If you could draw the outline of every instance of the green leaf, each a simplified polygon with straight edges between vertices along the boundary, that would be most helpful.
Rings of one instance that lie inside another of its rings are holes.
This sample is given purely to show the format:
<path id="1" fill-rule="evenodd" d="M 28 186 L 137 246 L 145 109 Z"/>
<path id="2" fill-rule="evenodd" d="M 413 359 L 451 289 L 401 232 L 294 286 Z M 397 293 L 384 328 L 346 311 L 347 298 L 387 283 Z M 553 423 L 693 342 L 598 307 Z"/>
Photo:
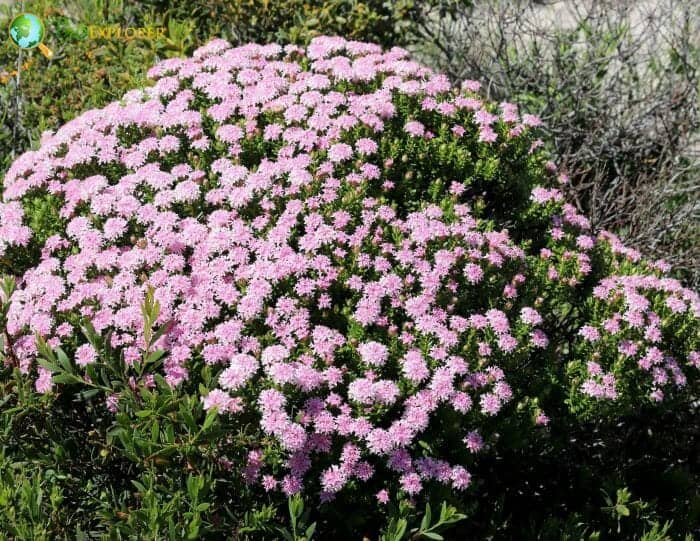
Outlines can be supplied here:
<path id="1" fill-rule="evenodd" d="M 297 518 L 302 514 L 303 510 L 303 502 L 299 496 L 293 496 L 288 499 L 288 505 L 290 517 Z"/>
<path id="2" fill-rule="evenodd" d="M 419 440 L 418 442 L 419 446 L 426 450 L 430 452 L 432 452 L 432 448 L 428 443 L 423 440 Z"/>
<path id="3" fill-rule="evenodd" d="M 64 373 L 60 373 L 54 375 L 52 379 L 54 383 L 65 384 L 83 382 L 80 378 L 71 374 Z"/>
<path id="4" fill-rule="evenodd" d="M 199 539 L 200 520 L 196 517 L 189 526 L 188 531 L 188 540 L 195 540 Z"/>
<path id="5" fill-rule="evenodd" d="M 422 532 L 428 530 L 430 526 L 431 520 L 431 508 L 429 503 L 426 503 L 425 513 L 421 522 L 420 531 Z"/>
<path id="6" fill-rule="evenodd" d="M 36 332 L 35 337 L 38 352 L 43 358 L 56 363 L 56 358 L 53 352 L 46 342 L 42 336 L 37 333 Z"/>
<path id="7" fill-rule="evenodd" d="M 59 368 L 56 365 L 49 361 L 44 359 L 39 358 L 37 361 L 39 365 L 40 366 L 54 373 L 60 372 Z"/>
<path id="8" fill-rule="evenodd" d="M 152 426 L 151 433 L 151 441 L 154 443 L 158 442 L 158 438 L 160 430 L 160 427 L 157 419 L 155 421 Z"/>
<path id="9" fill-rule="evenodd" d="M 185 423 L 192 433 L 197 429 L 197 425 L 191 412 L 187 405 L 183 403 L 180 407 L 179 412 Z"/>
<path id="10" fill-rule="evenodd" d="M 147 490 L 144 485 L 137 481 L 133 480 L 131 480 L 131 483 L 136 487 L 138 491 L 142 493 L 146 493 L 148 491 Z"/>
<path id="11" fill-rule="evenodd" d="M 407 519 L 402 518 L 397 521 L 394 535 L 395 535 L 394 539 L 398 541 L 404 537 L 408 524 Z"/>
<path id="12" fill-rule="evenodd" d="M 125 429 L 122 427 L 116 427 L 109 430 L 108 430 L 106 434 L 108 438 L 112 438 L 117 437 L 125 432 Z"/>
<path id="13" fill-rule="evenodd" d="M 454 513 L 444 521 L 442 522 L 445 524 L 452 524 L 463 520 L 467 518 L 465 514 L 458 513 Z"/>
<path id="14" fill-rule="evenodd" d="M 81 392 L 80 395 L 83 399 L 83 400 L 87 400 L 94 397 L 95 396 L 101 392 L 101 390 L 99 389 L 89 389 Z"/>
<path id="15" fill-rule="evenodd" d="M 64 369 L 65 371 L 70 372 L 72 371 L 72 367 L 69 359 L 65 353 L 60 347 L 56 347 L 54 350 L 56 354 L 58 361 Z"/>
<path id="16" fill-rule="evenodd" d="M 161 350 L 157 350 L 150 353 L 145 360 L 145 363 L 152 363 L 157 361 L 162 358 L 165 354 L 165 351 Z M 155 338 L 152 340 L 155 341 Z"/>
<path id="17" fill-rule="evenodd" d="M 619 504 L 615 506 L 615 507 L 617 514 L 621 516 L 630 516 L 630 511 L 628 507 L 624 505 L 620 504 Z"/>
<path id="18" fill-rule="evenodd" d="M 218 415 L 218 411 L 216 409 L 212 409 L 208 411 L 208 412 L 203 425 L 203 430 L 206 431 L 212 426 Z"/>
<path id="19" fill-rule="evenodd" d="M 282 534 L 283 538 L 287 541 L 295 541 L 294 537 L 292 535 L 288 530 L 281 528 L 278 527 L 277 529 L 280 534 Z"/>
<path id="20" fill-rule="evenodd" d="M 442 541 L 444 540 L 443 536 L 437 533 L 433 532 L 424 532 L 420 535 L 425 538 L 436 541 Z"/>
<path id="21" fill-rule="evenodd" d="M 305 534 L 306 539 L 309 541 L 311 540 L 315 532 L 316 528 L 316 523 L 313 523 L 306 529 Z"/>

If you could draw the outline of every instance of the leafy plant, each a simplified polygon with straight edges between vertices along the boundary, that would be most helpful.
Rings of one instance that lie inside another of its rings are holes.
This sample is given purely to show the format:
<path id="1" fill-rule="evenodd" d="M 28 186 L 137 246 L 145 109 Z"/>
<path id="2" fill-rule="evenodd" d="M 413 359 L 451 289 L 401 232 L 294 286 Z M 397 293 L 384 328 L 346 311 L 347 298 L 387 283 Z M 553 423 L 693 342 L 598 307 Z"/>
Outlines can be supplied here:
<path id="1" fill-rule="evenodd" d="M 13 462 L 30 461 L 57 472 L 57 492 L 72 512 L 43 523 L 53 537 L 79 530 L 89 535 L 163 539 L 280 536 L 290 539 L 331 538 L 440 539 L 448 526 L 454 536 L 542 535 L 596 538 L 618 528 L 620 536 L 640 535 L 672 520 L 669 531 L 686 534 L 697 526 L 693 424 L 678 420 L 696 418 L 700 363 L 699 296 L 671 277 L 666 262 L 646 260 L 608 231 L 598 231 L 564 198 L 564 178 L 539 141 L 541 120 L 507 102 L 489 103 L 474 80 L 454 89 L 447 79 L 409 60 L 406 51 L 332 37 L 318 37 L 307 48 L 210 42 L 185 59 L 165 59 L 148 70 L 153 84 L 77 117 L 13 162 L 6 175 L 0 214 L 0 255 L 8 278 L 3 295 L 2 445 Z M 601 486 L 618 498 L 601 506 Z M 437 518 L 428 502 L 443 502 Z"/>

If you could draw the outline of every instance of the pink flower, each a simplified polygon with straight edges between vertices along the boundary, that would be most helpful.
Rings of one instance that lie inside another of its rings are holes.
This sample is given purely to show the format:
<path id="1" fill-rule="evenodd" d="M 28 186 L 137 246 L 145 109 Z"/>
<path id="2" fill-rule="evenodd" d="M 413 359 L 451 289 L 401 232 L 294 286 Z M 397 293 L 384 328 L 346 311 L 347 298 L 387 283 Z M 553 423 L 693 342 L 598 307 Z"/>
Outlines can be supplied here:
<path id="1" fill-rule="evenodd" d="M 504 122 L 515 122 L 519 120 L 518 112 L 518 108 L 516 104 L 504 102 L 500 104 L 501 111 L 502 109 L 501 117 Z"/>
<path id="2" fill-rule="evenodd" d="M 479 283 L 482 279 L 484 274 L 482 269 L 479 265 L 471 263 L 467 263 L 464 268 L 464 274 L 467 279 L 467 281 L 473 284 Z"/>
<path id="3" fill-rule="evenodd" d="M 472 453 L 476 453 L 480 451 L 483 447 L 484 443 L 482 438 L 477 431 L 470 431 L 467 435 L 463 440 L 467 447 Z"/>
<path id="4" fill-rule="evenodd" d="M 452 468 L 451 478 L 452 480 L 452 485 L 455 489 L 460 490 L 464 490 L 470 485 L 471 481 L 471 475 L 464 467 L 460 466 L 456 466 Z"/>
<path id="5" fill-rule="evenodd" d="M 38 376 L 35 382 L 35 388 L 38 393 L 46 394 L 51 392 L 53 388 L 52 373 L 48 370 L 42 367 L 38 367 Z"/>
<path id="6" fill-rule="evenodd" d="M 544 204 L 550 201 L 554 201 L 557 202 L 562 200 L 563 198 L 562 192 L 555 188 L 550 189 L 546 189 L 538 186 L 532 189 L 531 199 L 535 202 L 539 204 Z"/>
<path id="7" fill-rule="evenodd" d="M 590 342 L 594 342 L 599 341 L 600 335 L 597 329 L 589 325 L 585 325 L 580 329 L 578 334 L 582 336 L 585 339 Z"/>
<path id="8" fill-rule="evenodd" d="M 664 398 L 664 394 L 662 390 L 658 388 L 655 388 L 650 394 L 650 398 L 656 402 L 662 402 Z"/>
<path id="9" fill-rule="evenodd" d="M 400 476 L 400 481 L 401 487 L 407 494 L 412 495 L 418 494 L 422 489 L 422 485 L 421 480 L 418 474 L 414 473 L 408 473 Z"/>
<path id="10" fill-rule="evenodd" d="M 236 390 L 245 384 L 258 369 L 258 364 L 256 360 L 253 356 L 245 354 L 238 354 L 233 357 L 231 361 L 231 365 L 219 375 L 219 383 L 223 389 L 232 390 Z"/>
<path id="11" fill-rule="evenodd" d="M 416 137 L 420 137 L 424 135 L 425 131 L 423 124 L 417 121 L 410 121 L 405 124 L 404 129 L 408 134 Z"/>
<path id="12" fill-rule="evenodd" d="M 328 154 L 330 161 L 335 162 L 340 162 L 348 159 L 352 156 L 353 152 L 351 147 L 344 143 L 337 143 L 332 146 L 329 150 Z"/>
<path id="13" fill-rule="evenodd" d="M 374 140 L 367 138 L 362 138 L 357 140 L 356 144 L 355 144 L 357 151 L 363 154 L 368 155 L 374 154 L 378 149 L 378 145 Z"/>
<path id="14" fill-rule="evenodd" d="M 282 492 L 287 496 L 291 496 L 298 493 L 302 490 L 303 486 L 302 481 L 298 478 L 292 475 L 288 475 L 283 478 L 281 485 L 282 485 Z"/>
<path id="15" fill-rule="evenodd" d="M 542 125 L 543 124 L 540 118 L 537 116 L 529 114 L 524 114 L 522 117 L 522 121 L 524 125 L 534 127 L 538 127 Z"/>
<path id="16" fill-rule="evenodd" d="M 480 400 L 480 404 L 483 412 L 488 415 L 494 415 L 500 411 L 501 407 L 501 401 L 496 395 L 491 393 L 483 394 Z"/>
<path id="17" fill-rule="evenodd" d="M 618 350 L 621 354 L 622 353 L 628 357 L 634 356 L 638 351 L 638 346 L 633 342 L 629 340 L 624 340 L 619 343 Z"/>
<path id="18" fill-rule="evenodd" d="M 37 364 L 36 332 L 52 347 L 60 345 L 83 367 L 98 361 L 98 352 L 83 339 L 78 319 L 89 320 L 123 365 L 130 392 L 156 388 L 159 373 L 168 385 L 199 394 L 205 411 L 250 413 L 238 429 L 264 439 L 272 454 L 249 448 L 242 465 L 223 455 L 214 459 L 219 469 L 238 468 L 246 481 L 290 496 L 321 483 L 320 501 L 330 501 L 341 491 L 381 475 L 380 486 L 399 486 L 413 497 L 430 481 L 461 491 L 472 483 L 464 464 L 449 464 L 445 456 L 465 457 L 441 446 L 441 431 L 456 428 L 444 418 L 487 423 L 515 396 L 505 372 L 527 357 L 548 359 L 546 327 L 555 326 L 561 299 L 571 294 L 592 318 L 581 323 L 581 341 L 593 343 L 588 358 L 579 359 L 580 347 L 555 352 L 559 362 L 586 368 L 580 390 L 587 405 L 597 400 L 634 399 L 627 381 L 617 381 L 618 365 L 656 400 L 687 384 L 700 356 L 688 343 L 664 344 L 678 326 L 693 325 L 700 312 L 699 297 L 665 275 L 666 263 L 641 264 L 641 255 L 607 232 L 593 233 L 590 222 L 563 198 L 564 174 L 540 152 L 528 128 L 542 124 L 533 114 L 520 117 L 515 103 L 492 104 L 474 94 L 480 85 L 469 80 L 455 93 L 448 79 L 410 60 L 407 51 L 321 35 L 306 47 L 250 44 L 238 48 L 216 39 L 185 59 L 165 59 L 149 71 L 155 83 L 99 110 L 88 111 L 54 133 L 43 134 L 40 147 L 19 157 L 5 174 L 0 212 L 0 255 L 3 261 L 33 260 L 10 297 L 5 325 L 22 374 L 37 373 L 34 388 L 43 394 L 53 390 L 52 373 Z M 539 242 L 528 244 L 529 232 L 504 230 L 518 215 L 491 219 L 491 184 L 473 185 L 460 164 L 440 164 L 445 159 L 468 160 L 465 135 L 475 135 L 485 145 L 504 144 L 478 153 L 522 148 L 534 155 L 514 165 L 527 165 L 532 217 L 543 218 Z M 37 197 L 55 204 L 55 233 L 40 246 L 30 245 L 35 227 L 24 214 Z M 149 289 L 160 307 L 151 327 L 164 333 L 151 345 L 141 308 Z M 467 451 L 477 453 L 485 446 L 477 426 L 463 438 Z M 396 201 L 409 188 L 428 188 L 432 201 Z M 439 178 L 417 177 L 424 164 L 446 170 Z M 158 362 L 140 364 L 145 349 L 163 352 Z M 596 265 L 590 251 L 599 245 L 609 265 Z M 429 457 L 417 442 L 436 433 Z M 105 407 L 118 411 L 118 394 L 106 393 Z M 598 279 L 588 299 L 582 281 Z M 388 503 L 389 492 L 376 493 L 378 503 Z M 534 421 L 545 426 L 548 418 L 540 411 Z M 23 258 L 27 245 L 37 257 Z M 531 185 L 540 172 L 542 186 Z"/>
<path id="19" fill-rule="evenodd" d="M 361 344 L 358 348 L 362 361 L 373 366 L 381 366 L 387 361 L 388 355 L 388 350 L 385 345 L 379 343 L 374 341 L 371 341 Z"/>
<path id="20" fill-rule="evenodd" d="M 542 318 L 540 314 L 534 309 L 529 307 L 525 307 L 521 309 L 521 320 L 525 323 L 532 326 L 538 325 L 542 323 Z"/>
<path id="21" fill-rule="evenodd" d="M 689 353 L 688 358 L 688 363 L 696 368 L 700 369 L 700 352 L 696 351 L 693 351 Z"/>
<path id="22" fill-rule="evenodd" d="M 477 92 L 479 91 L 481 87 L 481 83 L 477 81 L 471 80 L 464 80 L 461 84 L 462 89 L 468 90 L 473 92 Z"/>
<path id="23" fill-rule="evenodd" d="M 202 397 L 203 407 L 207 411 L 215 407 L 218 413 L 236 413 L 243 410 L 242 404 L 240 398 L 233 398 L 228 395 L 228 393 L 218 389 L 214 389 L 205 396 Z"/>
<path id="24" fill-rule="evenodd" d="M 509 334 L 505 334 L 498 337 L 498 344 L 499 348 L 505 352 L 509 353 L 513 351 L 517 348 L 518 343 L 516 338 Z"/>
<path id="25" fill-rule="evenodd" d="M 334 465 L 323 473 L 321 480 L 321 485 L 325 491 L 333 493 L 340 491 L 347 481 L 347 473 L 340 466 Z"/>
<path id="26" fill-rule="evenodd" d="M 264 475 L 262 478 L 262 485 L 265 491 L 269 492 L 276 489 L 278 483 L 272 475 Z"/>
<path id="27" fill-rule="evenodd" d="M 489 344 L 485 342 L 480 342 L 478 345 L 478 351 L 479 355 L 486 357 L 490 356 L 492 354 L 492 350 Z"/>
<path id="28" fill-rule="evenodd" d="M 105 405 L 108 411 L 115 414 L 118 410 L 119 396 L 116 394 L 110 394 L 105 401 Z"/>
<path id="29" fill-rule="evenodd" d="M 405 376 L 410 380 L 416 383 L 418 383 L 426 379 L 430 374 L 422 355 L 419 350 L 409 350 L 402 360 L 402 370 Z"/>
<path id="30" fill-rule="evenodd" d="M 75 360 L 77 365 L 82 366 L 86 366 L 93 363 L 97 360 L 98 355 L 96 351 L 91 344 L 85 344 L 78 347 L 75 353 Z"/>
<path id="31" fill-rule="evenodd" d="M 594 246 L 595 240 L 593 237 L 586 235 L 579 235 L 576 240 L 576 243 L 579 248 L 583 250 L 591 250 Z"/>
<path id="32" fill-rule="evenodd" d="M 536 425 L 541 426 L 545 426 L 549 424 L 550 420 L 548 416 L 542 412 L 541 412 L 536 416 L 535 423 Z"/>
<path id="33" fill-rule="evenodd" d="M 481 142 L 492 143 L 497 140 L 497 133 L 488 125 L 482 125 L 479 130 L 479 136 L 478 140 Z"/>

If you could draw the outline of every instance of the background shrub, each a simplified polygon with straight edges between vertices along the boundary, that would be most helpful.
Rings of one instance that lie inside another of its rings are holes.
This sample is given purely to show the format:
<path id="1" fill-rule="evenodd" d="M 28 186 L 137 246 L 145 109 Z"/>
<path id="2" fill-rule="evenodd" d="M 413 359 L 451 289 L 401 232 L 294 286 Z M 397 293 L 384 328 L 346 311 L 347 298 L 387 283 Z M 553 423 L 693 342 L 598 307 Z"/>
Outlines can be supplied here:
<path id="1" fill-rule="evenodd" d="M 235 44 L 243 44 L 251 42 L 264 43 L 290 43 L 305 45 L 316 35 L 338 35 L 348 39 L 369 41 L 388 47 L 405 42 L 407 30 L 418 13 L 418 3 L 411 0 L 403 0 L 396 2 L 385 2 L 377 0 L 358 1 L 354 0 L 309 1 L 293 0 L 282 2 L 263 0 L 245 0 L 238 2 L 215 1 L 211 2 L 200 0 L 189 2 L 166 0 L 149 0 L 143 4 L 177 19 L 195 19 L 195 34 L 201 43 L 215 36 L 220 36 Z"/>
<path id="2" fill-rule="evenodd" d="M 515 0 L 501 0 L 493 2 L 440 2 L 425 6 L 414 27 L 417 37 L 414 47 L 418 56 L 458 81 L 465 78 L 481 80 L 489 97 L 496 100 L 512 99 L 544 120 L 545 139 L 571 180 L 567 194 L 572 202 L 591 219 L 594 226 L 617 231 L 626 242 L 651 257 L 664 257 L 673 263 L 680 276 L 697 288 L 700 278 L 698 269 L 700 224 L 699 154 L 698 63 L 700 56 L 700 11 L 695 3 L 683 1 L 625 2 L 598 0 L 587 2 L 538 2 Z"/>

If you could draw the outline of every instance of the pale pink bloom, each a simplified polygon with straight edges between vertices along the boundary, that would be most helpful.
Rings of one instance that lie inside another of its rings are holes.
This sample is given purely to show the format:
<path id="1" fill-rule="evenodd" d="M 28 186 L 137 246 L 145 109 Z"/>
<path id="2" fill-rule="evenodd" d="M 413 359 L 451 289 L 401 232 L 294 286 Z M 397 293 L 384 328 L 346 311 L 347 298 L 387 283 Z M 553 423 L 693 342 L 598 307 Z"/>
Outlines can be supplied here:
<path id="1" fill-rule="evenodd" d="M 35 388 L 38 393 L 46 394 L 51 392 L 53 388 L 52 373 L 48 370 L 42 367 L 38 367 L 38 376 L 35 382 Z"/>
<path id="2" fill-rule="evenodd" d="M 77 348 L 75 355 L 76 364 L 82 367 L 93 363 L 97 360 L 98 355 L 96 351 L 91 344 L 84 344 Z"/>
<path id="3" fill-rule="evenodd" d="M 218 413 L 236 413 L 242 411 L 243 407 L 240 398 L 233 398 L 225 392 L 218 389 L 214 389 L 205 396 L 202 397 L 203 406 L 205 410 L 216 409 Z"/>
<path id="4" fill-rule="evenodd" d="M 376 498 L 379 503 L 384 504 L 388 503 L 390 499 L 389 494 L 386 489 L 383 489 L 376 493 Z"/>

